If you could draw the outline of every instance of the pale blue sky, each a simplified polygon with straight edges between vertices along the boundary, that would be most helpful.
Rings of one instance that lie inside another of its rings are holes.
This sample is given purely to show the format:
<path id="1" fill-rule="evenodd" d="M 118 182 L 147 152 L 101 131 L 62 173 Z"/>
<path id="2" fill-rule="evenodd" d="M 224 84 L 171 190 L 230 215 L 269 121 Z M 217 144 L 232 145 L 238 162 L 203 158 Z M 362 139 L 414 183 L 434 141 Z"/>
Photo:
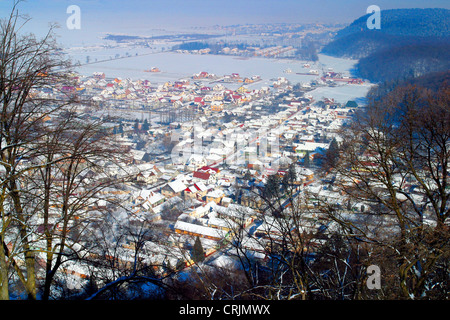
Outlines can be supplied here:
<path id="1" fill-rule="evenodd" d="M 62 27 L 60 32 L 63 37 L 68 34 L 74 37 L 87 37 L 108 32 L 134 34 L 143 34 L 152 29 L 159 28 L 167 28 L 182 29 L 182 27 L 242 24 L 251 23 L 277 23 L 281 22 L 294 23 L 329 22 L 334 23 L 348 23 L 365 14 L 368 6 L 375 4 L 382 9 L 409 8 L 430 8 L 437 7 L 450 9 L 450 0 L 399 0 L 395 1 L 382 0 L 247 0 L 121 0 L 28 0 L 21 3 L 19 7 L 21 13 L 26 13 L 33 19 L 28 25 L 29 29 L 36 33 L 42 30 L 46 30 L 49 22 L 58 22 Z M 81 10 L 81 29 L 68 31 L 66 27 L 66 21 L 69 16 L 66 12 L 68 5 L 78 5 Z M 9 11 L 13 0 L 0 0 L 0 16 L 4 17 Z"/>

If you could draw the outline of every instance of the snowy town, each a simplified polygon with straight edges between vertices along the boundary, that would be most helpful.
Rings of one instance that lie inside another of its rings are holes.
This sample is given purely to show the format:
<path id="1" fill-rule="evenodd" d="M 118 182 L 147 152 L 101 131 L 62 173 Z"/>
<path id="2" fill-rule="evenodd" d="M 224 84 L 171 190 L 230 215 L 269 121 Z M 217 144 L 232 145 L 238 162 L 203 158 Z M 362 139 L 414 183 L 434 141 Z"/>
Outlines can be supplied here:
<path id="1" fill-rule="evenodd" d="M 430 8 L 412 8 L 386 1 L 368 6 L 360 3 L 285 1 L 191 1 L 149 2 L 81 1 L 78 5 L 52 0 L 27 1 L 0 1 L 0 108 L 0 239 L 0 300 L 31 301 L 143 301 L 145 310 L 162 311 L 166 316 L 279 315 L 288 306 L 273 301 L 444 300 L 449 298 L 450 137 L 449 12 L 447 4 L 428 4 Z M 96 308 L 101 314 L 115 309 L 103 304 Z M 181 302 L 181 306 L 164 305 L 164 301 Z M 113 306 L 125 310 L 124 303 Z"/>
<path id="2" fill-rule="evenodd" d="M 265 260 L 266 251 L 259 241 L 273 227 L 259 218 L 261 204 L 255 197 L 255 192 L 266 184 L 268 177 L 275 175 L 282 179 L 292 167 L 295 171 L 295 189 L 300 197 L 305 194 L 316 199 L 323 197 L 341 206 L 347 201 L 336 191 L 328 190 L 324 178 L 316 179 L 317 159 L 328 150 L 332 141 L 339 140 L 338 129 L 350 119 L 358 105 L 353 101 L 343 104 L 335 102 L 332 97 L 317 101 L 308 93 L 316 87 L 336 86 L 328 71 L 321 80 L 303 84 L 291 84 L 285 77 L 279 77 L 269 86 L 263 86 L 259 89 L 250 89 L 245 85 L 261 79 L 255 75 L 242 76 L 236 73 L 221 76 L 200 72 L 179 81 L 154 84 L 146 80 L 107 78 L 103 72 L 96 72 L 91 76 L 73 75 L 78 85 L 63 88 L 64 92 L 77 95 L 81 99 L 90 103 L 78 106 L 80 112 L 86 112 L 91 118 L 102 118 L 104 128 L 126 150 L 128 161 L 124 164 L 131 173 L 131 178 L 118 189 L 111 188 L 103 191 L 98 205 L 86 211 L 88 221 L 100 221 L 103 209 L 111 211 L 121 220 L 139 229 L 145 226 L 158 231 L 158 239 L 148 241 L 138 254 L 144 264 L 152 265 L 158 274 L 163 275 L 172 270 L 188 269 L 194 262 L 190 253 L 196 239 L 200 240 L 208 263 L 225 267 L 230 265 L 229 243 L 233 240 L 236 221 L 243 218 L 243 227 L 250 231 L 244 247 L 257 259 Z M 82 288 L 89 279 L 90 265 L 69 262 L 64 265 L 65 275 L 71 279 L 73 288 Z M 120 245 L 116 260 L 125 265 L 135 258 L 136 240 L 131 237 Z M 324 227 L 318 214 L 312 214 L 308 232 Z M 46 89 L 35 94 L 49 98 L 54 94 Z M 349 79 L 344 85 L 359 86 Z M 237 89 L 228 89 L 227 84 L 234 84 Z M 119 210 L 116 205 L 118 201 L 122 204 Z M 151 72 L 160 72 L 154 67 Z M 264 144 L 261 138 L 267 136 Z"/>

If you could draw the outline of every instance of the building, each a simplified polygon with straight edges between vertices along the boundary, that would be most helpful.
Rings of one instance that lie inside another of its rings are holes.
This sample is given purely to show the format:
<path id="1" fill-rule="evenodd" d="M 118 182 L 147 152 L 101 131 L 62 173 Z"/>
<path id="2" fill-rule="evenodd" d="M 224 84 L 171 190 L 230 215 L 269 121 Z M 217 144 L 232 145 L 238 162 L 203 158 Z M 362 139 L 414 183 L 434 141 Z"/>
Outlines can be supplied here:
<path id="1" fill-rule="evenodd" d="M 219 241 L 225 238 L 228 232 L 226 230 L 215 228 L 200 225 L 189 223 L 182 221 L 177 221 L 174 226 L 175 233 L 190 235 L 196 237 L 200 237 L 216 241 Z"/>
<path id="2" fill-rule="evenodd" d="M 191 155 L 187 162 L 186 166 L 189 171 L 193 171 L 198 170 L 198 169 L 207 165 L 207 161 L 204 156 L 195 154 Z"/>
<path id="3" fill-rule="evenodd" d="M 223 102 L 218 100 L 215 100 L 211 102 L 211 111 L 215 111 L 218 112 L 223 111 L 223 106 L 224 106 Z"/>
<path id="4" fill-rule="evenodd" d="M 137 182 L 140 183 L 150 184 L 151 185 L 156 183 L 158 179 L 158 177 L 157 173 L 153 170 L 152 170 L 148 172 L 139 172 L 136 178 Z"/>
<path id="5" fill-rule="evenodd" d="M 225 195 L 223 191 L 219 189 L 215 189 L 207 193 L 206 197 L 206 201 L 209 202 L 214 202 L 218 204 L 220 204 L 223 197 L 224 199 Z"/>
<path id="6" fill-rule="evenodd" d="M 165 198 L 161 193 L 154 193 L 152 192 L 151 194 L 143 204 L 143 207 L 147 210 L 152 209 L 160 205 L 165 202 L 166 199 Z"/>
<path id="7" fill-rule="evenodd" d="M 171 198 L 175 196 L 181 196 L 182 192 L 188 187 L 185 184 L 178 180 L 174 180 L 174 181 L 168 183 L 162 188 L 161 189 L 161 194 L 167 198 Z"/>
<path id="8" fill-rule="evenodd" d="M 207 172 L 199 171 L 195 171 L 193 174 L 193 178 L 194 178 L 202 180 L 207 183 L 210 183 L 211 174 Z"/>

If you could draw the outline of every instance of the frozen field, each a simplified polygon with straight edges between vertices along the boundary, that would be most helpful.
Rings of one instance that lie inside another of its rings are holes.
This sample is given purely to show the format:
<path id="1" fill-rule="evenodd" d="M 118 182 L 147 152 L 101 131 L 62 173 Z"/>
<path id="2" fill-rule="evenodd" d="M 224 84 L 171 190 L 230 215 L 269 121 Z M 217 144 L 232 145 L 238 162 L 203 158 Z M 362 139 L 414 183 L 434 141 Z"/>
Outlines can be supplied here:
<path id="1" fill-rule="evenodd" d="M 350 84 L 342 85 L 335 87 L 321 87 L 314 90 L 308 93 L 316 100 L 320 100 L 323 98 L 333 98 L 337 102 L 341 103 L 345 103 L 350 100 L 354 100 L 360 105 L 365 104 L 365 97 L 368 91 L 372 85 L 367 83 L 360 85 L 354 84 Z"/>
<path id="2" fill-rule="evenodd" d="M 292 84 L 301 83 L 307 83 L 320 76 L 302 75 L 295 74 L 307 72 L 311 69 L 318 70 L 319 74 L 331 67 L 335 71 L 350 76 L 356 60 L 342 59 L 323 55 L 319 55 L 319 61 L 311 64 L 310 68 L 303 68 L 305 61 L 288 60 L 261 58 L 244 58 L 231 56 L 186 54 L 170 52 L 154 52 L 158 49 L 126 48 L 98 49 L 93 47 L 89 49 L 73 49 L 68 52 L 74 60 L 84 64 L 88 55 L 91 62 L 105 60 L 106 61 L 82 65 L 77 70 L 81 75 L 89 76 L 96 72 L 104 72 L 108 78 L 118 77 L 123 78 L 130 78 L 134 80 L 146 79 L 155 84 L 189 78 L 194 74 L 204 71 L 214 74 L 220 77 L 234 73 L 238 73 L 243 77 L 251 77 L 257 75 L 261 77 L 262 81 L 247 85 L 251 89 L 270 85 L 279 77 L 286 77 Z M 319 88 L 310 93 L 314 98 L 319 99 L 323 97 L 333 98 L 341 103 L 352 99 L 356 100 L 365 96 L 370 85 L 364 85 L 345 85 L 332 88 Z M 153 73 L 143 71 L 154 67 L 160 68 L 161 72 Z M 235 89 L 241 84 L 225 84 L 229 89 Z M 126 58 L 112 60 L 116 55 Z M 285 73 L 289 69 L 292 73 Z"/>
<path id="3" fill-rule="evenodd" d="M 286 60 L 281 60 L 258 58 L 252 58 L 248 59 L 237 57 L 214 55 L 203 55 L 185 54 L 169 52 L 161 53 L 140 52 L 141 55 L 135 56 L 135 50 L 127 50 L 132 56 L 127 58 L 83 65 L 77 70 L 84 75 L 92 75 L 93 72 L 100 71 L 105 73 L 107 77 L 118 77 L 136 79 L 146 79 L 156 83 L 167 81 L 174 81 L 183 78 L 191 77 L 193 74 L 205 71 L 219 76 L 228 75 L 232 73 L 238 73 L 244 77 L 250 77 L 256 75 L 262 76 L 263 80 L 268 80 L 284 76 L 290 80 L 298 82 L 307 82 L 313 78 L 312 76 L 306 76 L 296 75 L 295 72 L 306 72 L 303 68 L 303 62 Z M 111 49 L 107 53 L 94 51 L 73 55 L 75 61 L 78 60 L 83 64 L 86 60 L 86 56 L 89 56 L 91 61 L 106 59 L 124 50 Z M 150 73 L 143 71 L 157 66 L 161 71 L 160 73 Z M 291 75 L 283 72 L 288 68 L 292 70 Z"/>

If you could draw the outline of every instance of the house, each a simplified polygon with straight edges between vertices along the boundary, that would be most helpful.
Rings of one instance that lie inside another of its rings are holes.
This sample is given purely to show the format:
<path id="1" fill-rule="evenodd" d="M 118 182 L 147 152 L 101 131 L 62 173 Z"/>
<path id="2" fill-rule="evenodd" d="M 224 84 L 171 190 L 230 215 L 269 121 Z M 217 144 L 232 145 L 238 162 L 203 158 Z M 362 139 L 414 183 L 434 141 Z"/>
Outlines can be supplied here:
<path id="1" fill-rule="evenodd" d="M 314 178 L 314 172 L 311 170 L 307 168 L 300 167 L 296 167 L 296 173 L 297 177 L 304 176 L 306 181 L 312 181 Z"/>
<path id="2" fill-rule="evenodd" d="M 206 225 L 211 228 L 218 229 L 222 230 L 227 232 L 235 230 L 239 226 L 235 221 L 228 219 L 224 219 L 216 217 L 211 217 L 205 221 Z"/>
<path id="3" fill-rule="evenodd" d="M 182 221 L 177 221 L 174 226 L 175 232 L 179 234 L 185 234 L 190 235 L 196 237 L 200 237 L 216 241 L 220 241 L 227 235 L 227 231 L 220 229 L 189 223 Z"/>
<path id="4" fill-rule="evenodd" d="M 203 181 L 209 184 L 210 183 L 212 182 L 212 175 L 210 173 L 202 171 L 195 171 L 193 174 L 193 178 L 197 179 L 198 180 Z"/>
<path id="5" fill-rule="evenodd" d="M 145 163 L 144 158 L 146 154 L 146 152 L 141 150 L 136 150 L 134 149 L 130 151 L 133 161 L 134 164 L 141 164 Z"/>
<path id="6" fill-rule="evenodd" d="M 136 209 L 143 208 L 148 211 L 150 211 L 154 208 L 166 201 L 166 198 L 160 193 L 149 190 L 145 189 L 147 190 L 140 190 L 139 194 L 137 195 L 133 201 L 137 206 Z"/>
<path id="7" fill-rule="evenodd" d="M 192 185 L 188 187 L 184 190 L 184 193 L 185 197 L 189 198 L 194 199 L 199 197 L 199 189 L 194 185 Z"/>
<path id="8" fill-rule="evenodd" d="M 212 174 L 218 174 L 220 172 L 219 168 L 215 167 L 208 166 L 204 166 L 199 169 L 201 171 L 208 172 Z"/>
<path id="9" fill-rule="evenodd" d="M 179 180 L 175 180 L 173 181 L 168 183 L 162 188 L 161 189 L 161 194 L 165 196 L 167 198 L 171 198 L 175 196 L 181 196 L 182 192 L 187 188 L 186 185 Z"/>
<path id="10" fill-rule="evenodd" d="M 158 175 L 155 170 L 151 170 L 151 171 L 144 172 L 140 172 L 137 176 L 136 179 L 138 183 L 154 184 L 157 182 L 158 176 Z"/>
<path id="11" fill-rule="evenodd" d="M 218 112 L 223 111 L 223 107 L 224 105 L 221 101 L 217 100 L 215 100 L 211 102 L 211 111 L 215 111 Z"/>
<path id="12" fill-rule="evenodd" d="M 242 191 L 237 200 L 238 204 L 250 208 L 261 208 L 264 203 L 264 200 L 260 197 L 255 196 L 255 194 L 249 190 L 246 189 L 242 189 Z"/>
<path id="13" fill-rule="evenodd" d="M 197 199 L 205 197 L 208 191 L 208 187 L 202 182 L 198 182 L 194 184 L 194 187 L 198 190 L 197 193 Z"/>
<path id="14" fill-rule="evenodd" d="M 148 199 L 147 201 L 153 209 L 154 208 L 161 204 L 166 200 L 164 196 L 160 193 L 153 193 Z"/>
<path id="15" fill-rule="evenodd" d="M 204 202 L 203 204 L 197 207 L 191 211 L 189 212 L 189 216 L 193 217 L 194 218 L 202 218 L 211 213 L 215 211 L 216 203 L 212 202 L 208 203 Z"/>
<path id="16" fill-rule="evenodd" d="M 222 199 L 225 195 L 223 191 L 219 189 L 215 189 L 215 190 L 208 192 L 206 196 L 206 201 L 209 202 L 214 202 L 218 204 L 220 204 Z"/>
<path id="17" fill-rule="evenodd" d="M 146 210 L 149 210 L 154 208 L 160 205 L 166 201 L 166 199 L 161 193 L 157 193 L 151 192 L 149 196 L 148 196 L 146 200 L 142 205 Z"/>
<path id="18" fill-rule="evenodd" d="M 224 197 L 223 199 L 222 197 L 222 204 L 224 207 L 228 207 L 232 202 L 232 199 L 228 197 Z"/>
<path id="19" fill-rule="evenodd" d="M 188 160 L 186 166 L 188 170 L 193 171 L 198 170 L 198 169 L 207 165 L 207 160 L 202 155 L 192 154 Z"/>
<path id="20" fill-rule="evenodd" d="M 94 72 L 93 75 L 94 78 L 98 80 L 103 79 L 105 79 L 105 73 L 101 72 Z"/>
<path id="21" fill-rule="evenodd" d="M 199 106 L 201 106 L 205 105 L 205 102 L 203 97 L 195 97 L 194 99 L 194 103 Z"/>
<path id="22" fill-rule="evenodd" d="M 246 86 L 242 86 L 240 87 L 235 91 L 241 94 L 248 92 L 248 88 Z"/>
<path id="23" fill-rule="evenodd" d="M 172 95 L 170 98 L 170 102 L 172 103 L 177 102 L 181 102 L 183 101 L 183 97 L 179 95 Z"/>
<path id="24" fill-rule="evenodd" d="M 240 224 L 242 224 L 246 227 L 251 224 L 254 220 L 256 216 L 256 212 L 252 209 L 246 206 L 243 206 L 238 204 L 230 203 L 227 207 L 221 206 L 215 206 L 216 212 L 217 217 L 227 221 L 234 221 Z"/>
<path id="25" fill-rule="evenodd" d="M 241 101 L 242 95 L 236 94 L 231 94 L 230 96 L 232 101 L 235 103 L 240 103 Z"/>
<path id="26" fill-rule="evenodd" d="M 224 157 L 217 154 L 211 154 L 207 156 L 206 159 L 208 165 L 213 165 L 223 161 L 224 159 Z"/>
<path id="27" fill-rule="evenodd" d="M 194 172 L 193 177 L 199 181 L 202 181 L 206 183 L 211 184 L 216 182 L 218 177 L 219 170 L 220 169 L 207 166 L 203 166 L 196 171 Z"/>
<path id="28" fill-rule="evenodd" d="M 204 72 L 197 73 L 199 74 L 194 74 L 193 77 L 193 79 L 204 79 L 209 77 L 209 74 L 208 73 L 203 71 Z"/>
<path id="29" fill-rule="evenodd" d="M 216 91 L 222 91 L 226 89 L 222 84 L 215 84 L 217 85 L 213 86 L 213 90 Z"/>

